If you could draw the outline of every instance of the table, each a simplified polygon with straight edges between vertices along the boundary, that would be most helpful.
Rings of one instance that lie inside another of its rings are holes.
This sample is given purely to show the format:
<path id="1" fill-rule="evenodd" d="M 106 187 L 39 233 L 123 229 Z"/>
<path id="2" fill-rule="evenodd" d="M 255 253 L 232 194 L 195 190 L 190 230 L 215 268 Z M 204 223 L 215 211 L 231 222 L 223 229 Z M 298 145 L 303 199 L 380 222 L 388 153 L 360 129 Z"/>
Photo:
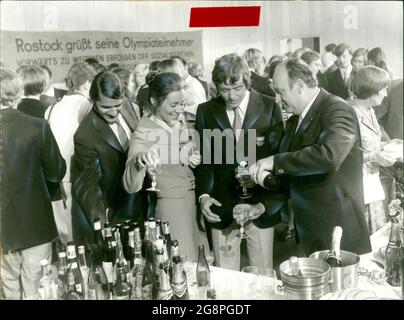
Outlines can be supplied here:
<path id="1" fill-rule="evenodd" d="M 257 298 L 252 296 L 251 292 L 248 288 L 252 275 L 236 271 L 211 266 L 211 281 L 216 291 L 216 300 L 253 300 Z M 371 236 L 372 252 L 361 256 L 359 266 L 362 271 L 367 270 L 369 274 L 378 275 L 384 275 L 384 270 L 374 260 L 376 253 L 376 257 L 380 249 L 383 250 L 387 245 L 390 233 L 390 223 L 388 223 Z M 388 284 L 382 278 L 378 281 L 372 281 L 369 276 L 363 274 L 359 276 L 358 285 L 358 289 L 367 290 L 374 292 L 378 299 L 402 299 L 401 294 L 401 287 L 393 287 Z M 190 299 L 199 299 L 196 283 L 196 263 L 189 262 L 185 262 L 184 267 L 187 274 Z M 284 292 L 279 290 L 279 286 L 283 285 L 279 278 L 276 284 L 276 291 L 273 300 L 285 300 L 286 296 Z"/>

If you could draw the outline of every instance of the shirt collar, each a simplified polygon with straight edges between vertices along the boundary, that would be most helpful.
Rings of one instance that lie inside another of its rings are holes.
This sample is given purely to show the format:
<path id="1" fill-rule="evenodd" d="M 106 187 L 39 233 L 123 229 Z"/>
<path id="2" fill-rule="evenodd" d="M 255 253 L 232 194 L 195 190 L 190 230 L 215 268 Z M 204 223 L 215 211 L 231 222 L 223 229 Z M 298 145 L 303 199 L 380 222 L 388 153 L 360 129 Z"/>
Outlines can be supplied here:
<path id="1" fill-rule="evenodd" d="M 350 74 L 352 70 L 352 66 L 350 66 L 346 69 L 339 68 L 340 71 L 343 76 L 347 73 Z"/>
<path id="2" fill-rule="evenodd" d="M 317 88 L 317 92 L 315 93 L 313 97 L 306 106 L 303 110 L 301 114 L 299 115 L 300 119 L 304 119 L 304 118 L 310 109 L 310 108 L 314 102 L 320 92 L 320 90 L 321 89 Z"/>
<path id="3" fill-rule="evenodd" d="M 250 91 L 248 90 L 246 90 L 246 93 L 244 97 L 239 106 L 238 106 L 242 114 L 245 115 L 247 110 L 248 103 L 250 98 Z M 228 109 L 225 110 L 229 111 L 233 111 L 234 110 Z"/>

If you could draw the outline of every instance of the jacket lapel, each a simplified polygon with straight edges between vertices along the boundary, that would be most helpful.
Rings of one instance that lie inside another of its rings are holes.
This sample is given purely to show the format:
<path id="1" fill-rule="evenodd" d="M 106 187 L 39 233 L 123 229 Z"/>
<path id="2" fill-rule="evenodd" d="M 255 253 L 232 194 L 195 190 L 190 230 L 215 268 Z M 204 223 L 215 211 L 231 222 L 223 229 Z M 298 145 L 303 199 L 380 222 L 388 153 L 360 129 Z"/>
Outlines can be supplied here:
<path id="1" fill-rule="evenodd" d="M 91 120 L 95 128 L 97 129 L 101 136 L 103 140 L 117 150 L 122 153 L 124 153 L 124 151 L 120 143 L 110 127 L 93 109 L 91 112 Z"/>
<path id="2" fill-rule="evenodd" d="M 296 128 L 298 121 L 298 117 L 297 115 L 293 115 L 287 120 L 286 124 L 285 133 L 284 139 L 283 137 L 280 147 L 280 153 L 286 152 L 290 152 L 290 147 Z"/>
<path id="3" fill-rule="evenodd" d="M 372 131 L 377 134 L 379 134 L 378 130 L 375 128 L 373 124 L 369 122 L 367 118 L 363 116 L 361 116 L 361 123 L 371 130 Z"/>
<path id="4" fill-rule="evenodd" d="M 247 107 L 246 114 L 244 118 L 243 126 L 242 127 L 244 130 L 244 135 L 247 135 L 248 131 L 255 123 L 260 116 L 264 109 L 264 107 L 262 99 L 259 95 L 259 94 L 252 90 L 251 91 L 249 101 Z"/>

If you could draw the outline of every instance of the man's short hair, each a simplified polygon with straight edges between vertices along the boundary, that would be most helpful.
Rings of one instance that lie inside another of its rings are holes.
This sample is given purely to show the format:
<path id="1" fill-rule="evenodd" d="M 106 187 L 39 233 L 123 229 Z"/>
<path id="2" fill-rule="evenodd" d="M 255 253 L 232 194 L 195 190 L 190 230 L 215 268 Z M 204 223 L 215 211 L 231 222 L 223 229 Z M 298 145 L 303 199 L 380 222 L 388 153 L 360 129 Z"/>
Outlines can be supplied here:
<path id="1" fill-rule="evenodd" d="M 308 51 L 306 52 L 305 52 L 301 55 L 301 59 L 309 65 L 313 62 L 319 60 L 321 60 L 321 58 L 320 54 L 315 51 Z"/>
<path id="2" fill-rule="evenodd" d="M 309 88 L 317 87 L 318 83 L 316 77 L 313 72 L 312 68 L 300 58 L 294 58 L 281 62 L 280 65 L 284 66 L 286 71 L 288 75 L 290 89 L 296 83 L 298 79 L 302 80 Z"/>
<path id="3" fill-rule="evenodd" d="M 1 105 L 6 106 L 10 106 L 13 102 L 21 97 L 22 93 L 23 85 L 21 80 L 16 72 L 11 69 L 7 68 L 0 68 L 0 99 Z"/>
<path id="4" fill-rule="evenodd" d="M 390 78 L 388 73 L 384 70 L 378 67 L 374 66 L 365 66 L 357 71 L 355 75 L 352 80 L 351 88 L 353 93 L 357 98 L 362 99 L 366 99 L 376 94 L 390 84 Z"/>
<path id="5" fill-rule="evenodd" d="M 244 58 L 236 54 L 229 54 L 223 56 L 216 60 L 212 73 L 212 81 L 217 87 L 221 84 L 235 84 L 242 76 L 242 79 L 247 88 L 249 88 L 251 83 L 250 76 L 250 71 L 247 63 Z"/>
<path id="6" fill-rule="evenodd" d="M 24 88 L 24 96 L 34 95 L 38 95 L 42 93 L 46 87 L 49 80 L 49 76 L 47 72 L 43 69 L 38 66 L 32 65 L 24 67 L 19 74 L 22 81 Z"/>
<path id="7" fill-rule="evenodd" d="M 249 48 L 244 52 L 243 57 L 246 61 L 249 67 L 251 68 L 255 68 L 259 62 L 259 61 L 263 56 L 263 54 L 261 50 L 254 48 Z M 265 62 L 265 57 L 264 59 L 264 64 Z"/>
<path id="8" fill-rule="evenodd" d="M 353 50 L 352 49 L 349 45 L 345 43 L 341 43 L 336 46 L 334 52 L 335 56 L 339 57 L 340 56 L 346 51 L 344 50 L 348 50 L 348 51 L 351 55 L 353 54 Z"/>
<path id="9" fill-rule="evenodd" d="M 330 52 L 334 54 L 334 51 L 336 47 L 336 44 L 332 43 L 329 44 L 325 46 L 325 50 L 326 52 Z"/>

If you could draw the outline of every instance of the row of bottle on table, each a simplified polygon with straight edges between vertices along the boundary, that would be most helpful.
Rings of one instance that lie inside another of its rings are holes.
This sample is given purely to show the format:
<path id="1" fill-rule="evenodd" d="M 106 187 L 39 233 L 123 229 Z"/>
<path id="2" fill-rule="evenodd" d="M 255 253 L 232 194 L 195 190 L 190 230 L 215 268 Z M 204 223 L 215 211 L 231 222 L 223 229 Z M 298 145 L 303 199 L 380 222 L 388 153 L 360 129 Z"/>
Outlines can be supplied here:
<path id="1" fill-rule="evenodd" d="M 149 300 L 153 299 L 164 300 L 184 300 L 189 299 L 187 277 L 180 254 L 178 241 L 171 238 L 168 222 L 151 219 L 145 221 L 142 230 L 136 222 L 132 223 L 129 219 L 123 224 L 116 224 L 113 228 L 107 220 L 102 228 L 100 219 L 96 218 L 93 223 L 93 240 L 85 246 L 78 246 L 77 251 L 73 242 L 68 243 L 65 251 L 61 250 L 58 254 L 59 259 L 57 283 L 53 280 L 47 260 L 41 261 L 42 269 L 39 292 L 41 299 L 87 300 Z M 198 289 L 209 293 L 210 285 L 210 272 L 204 251 L 204 246 L 200 244 L 198 262 L 196 270 Z M 86 262 L 90 255 L 90 265 Z"/>

